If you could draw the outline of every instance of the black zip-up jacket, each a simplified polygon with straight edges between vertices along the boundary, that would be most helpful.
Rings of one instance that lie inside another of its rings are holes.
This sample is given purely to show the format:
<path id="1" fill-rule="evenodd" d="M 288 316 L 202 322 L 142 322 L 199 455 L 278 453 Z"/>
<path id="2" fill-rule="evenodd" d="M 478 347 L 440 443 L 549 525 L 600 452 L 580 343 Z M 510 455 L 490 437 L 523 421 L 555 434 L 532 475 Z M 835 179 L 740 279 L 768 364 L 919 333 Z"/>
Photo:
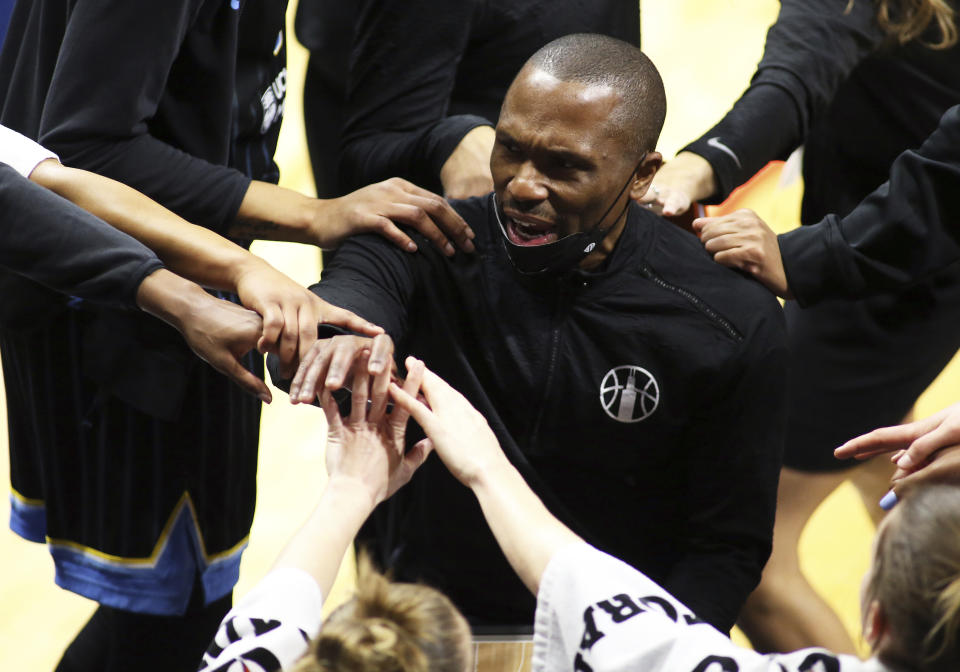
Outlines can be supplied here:
<path id="1" fill-rule="evenodd" d="M 340 160 L 341 188 L 346 191 L 394 176 L 403 177 L 426 188 L 440 192 L 440 169 L 464 136 L 476 126 L 495 125 L 506 90 L 523 64 L 535 51 L 557 37 L 572 33 L 596 31 L 639 45 L 640 18 L 637 0 L 446 0 L 366 0 L 357 7 L 355 32 L 349 67 Z M 308 13 L 323 12 L 323 7 L 312 2 Z"/>
<path id="2" fill-rule="evenodd" d="M 718 202 L 772 159 L 785 159 L 796 147 L 805 144 L 804 163 L 805 191 L 801 216 L 802 223 L 814 223 L 831 213 L 844 215 L 887 179 L 890 164 L 903 150 L 918 146 L 933 132 L 945 111 L 960 100 L 960 43 L 945 50 L 933 50 L 922 43 L 940 39 L 936 27 L 907 45 L 895 45 L 876 22 L 877 3 L 871 0 L 781 0 L 781 11 L 767 35 L 764 54 L 747 91 L 717 125 L 685 149 L 705 157 L 713 167 L 718 185 Z"/>
<path id="3" fill-rule="evenodd" d="M 830 214 L 821 222 L 780 235 L 778 240 L 790 288 L 800 305 L 809 305 L 827 298 L 859 299 L 872 294 L 904 287 L 960 261 L 960 108 L 959 104 L 950 109 L 943 117 L 938 128 L 919 149 L 906 151 L 893 162 L 889 180 L 845 217 Z"/>
<path id="4" fill-rule="evenodd" d="M 339 251 L 315 293 L 383 326 L 396 342 L 398 354 L 414 354 L 466 396 L 489 421 L 510 459 L 554 513 L 589 541 L 645 571 L 722 632 L 730 629 L 746 596 L 755 587 L 770 550 L 784 417 L 785 333 L 779 303 L 758 284 L 713 262 L 695 238 L 634 205 L 624 232 L 603 270 L 588 273 L 576 270 L 557 278 L 519 275 L 509 261 L 488 195 L 454 204 L 476 233 L 477 254 L 445 258 L 420 239 L 420 253 L 409 255 L 371 235 L 351 238 Z M 437 460 L 430 460 L 397 498 L 378 510 L 365 534 L 378 537 L 381 552 L 401 580 L 423 579 L 443 589 L 475 622 L 532 623 L 534 600 L 509 568 L 471 494 L 451 477 Z"/>

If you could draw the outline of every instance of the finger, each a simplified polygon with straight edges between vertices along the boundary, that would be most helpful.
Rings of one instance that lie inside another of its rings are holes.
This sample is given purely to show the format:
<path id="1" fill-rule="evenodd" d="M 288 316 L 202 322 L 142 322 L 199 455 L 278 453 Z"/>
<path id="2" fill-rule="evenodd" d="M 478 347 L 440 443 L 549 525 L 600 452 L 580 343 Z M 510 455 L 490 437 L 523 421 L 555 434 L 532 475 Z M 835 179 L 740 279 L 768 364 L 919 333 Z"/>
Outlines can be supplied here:
<path id="1" fill-rule="evenodd" d="M 343 327 L 352 331 L 366 335 L 373 336 L 384 333 L 383 328 L 361 318 L 350 311 L 333 305 L 321 300 L 318 300 L 322 307 L 319 314 L 318 322 Z"/>
<path id="2" fill-rule="evenodd" d="M 324 389 L 319 396 L 319 400 L 326 417 L 328 424 L 328 432 L 336 433 L 340 433 L 342 429 L 342 420 L 340 415 L 339 408 L 331 393 Z"/>
<path id="3" fill-rule="evenodd" d="M 839 458 L 861 457 L 908 448 L 910 444 L 916 437 L 914 431 L 907 425 L 877 429 L 852 439 L 835 449 L 835 456 Z"/>
<path id="4" fill-rule="evenodd" d="M 453 237 L 466 252 L 473 252 L 473 244 L 466 244 L 475 238 L 475 233 L 466 222 L 456 211 L 447 200 L 427 190 L 406 181 L 403 188 L 407 193 L 417 197 L 415 204 L 422 208 L 437 225 L 448 235 Z"/>
<path id="5" fill-rule="evenodd" d="M 425 237 L 436 247 L 449 257 L 455 253 L 455 248 L 437 225 L 430 217 L 424 209 L 418 206 L 406 203 L 393 203 L 387 213 L 391 220 L 411 226 Z"/>
<path id="6" fill-rule="evenodd" d="M 309 403 L 319 394 L 322 389 L 326 389 L 329 367 L 334 348 L 330 341 L 322 341 L 323 346 L 306 371 L 302 385 L 300 389 L 298 398 L 300 402 Z"/>
<path id="7" fill-rule="evenodd" d="M 936 429 L 924 434 L 912 442 L 904 454 L 897 463 L 900 468 L 909 470 L 925 461 L 939 449 L 949 445 L 950 439 L 948 431 L 941 425 Z"/>
<path id="8" fill-rule="evenodd" d="M 297 347 L 299 336 L 299 328 L 297 311 L 288 307 L 283 312 L 284 326 L 281 334 L 278 355 L 280 363 L 280 370 L 281 374 L 285 379 L 295 373 L 296 360 L 298 352 Z"/>
<path id="9" fill-rule="evenodd" d="M 334 390 L 339 389 L 344 383 L 357 358 L 368 354 L 369 346 L 366 341 L 358 342 L 351 338 L 344 338 L 337 341 L 333 348 L 326 373 L 324 385 L 327 389 Z"/>
<path id="10" fill-rule="evenodd" d="M 298 326 L 298 336 L 297 351 L 298 361 L 302 361 L 310 351 L 318 339 L 318 335 L 317 326 L 320 320 L 319 315 L 311 304 L 302 304 L 297 314 Z"/>
<path id="11" fill-rule="evenodd" d="M 899 461 L 899 459 L 907 452 L 904 450 L 898 450 L 891 456 L 890 461 L 895 464 Z"/>
<path id="12" fill-rule="evenodd" d="M 281 333 L 283 326 L 283 318 L 279 307 L 275 304 L 270 304 L 263 309 L 262 320 L 263 321 L 262 334 L 257 344 L 258 351 L 262 354 L 267 352 L 274 351 L 277 347 L 277 340 Z"/>
<path id="13" fill-rule="evenodd" d="M 367 370 L 367 363 L 365 355 L 358 359 L 355 372 L 353 378 L 352 386 L 350 420 L 351 423 L 360 423 L 366 420 L 369 395 L 370 383 L 370 376 Z"/>
<path id="14" fill-rule="evenodd" d="M 273 396 L 265 382 L 242 366 L 238 359 L 231 355 L 226 355 L 215 363 L 211 360 L 211 365 L 236 383 L 242 388 L 264 403 L 270 404 Z"/>
<path id="15" fill-rule="evenodd" d="M 389 394 L 388 389 L 391 381 L 392 367 L 383 359 L 389 357 L 392 362 L 392 357 L 384 352 L 385 348 L 389 346 L 388 352 L 392 352 L 392 342 L 385 334 L 375 338 L 371 349 L 371 355 L 367 371 L 374 376 L 371 385 L 371 407 L 368 416 L 368 421 L 372 423 L 379 423 L 384 417 Z M 383 345 L 382 340 L 387 341 L 387 346 Z M 382 360 L 375 364 L 375 358 Z"/>
<path id="16" fill-rule="evenodd" d="M 426 461 L 433 449 L 433 443 L 428 437 L 418 442 L 405 454 L 403 459 L 404 465 L 408 468 L 411 475 Z"/>
<path id="17" fill-rule="evenodd" d="M 661 196 L 658 200 L 662 204 L 663 214 L 666 216 L 675 216 L 683 214 L 689 210 L 691 203 L 690 198 L 684 194 L 671 189 L 665 196 Z"/>
<path id="18" fill-rule="evenodd" d="M 326 341 L 314 343 L 314 345 L 301 360 L 296 373 L 290 385 L 289 393 L 292 403 L 298 403 L 302 400 L 300 396 L 301 390 L 303 388 L 308 371 L 317 357 L 321 355 L 326 344 Z M 313 391 L 311 388 L 307 397 L 308 402 L 313 396 Z"/>
<path id="19" fill-rule="evenodd" d="M 424 367 L 423 362 L 413 357 L 407 357 L 405 364 L 407 371 L 407 376 L 401 389 L 413 398 L 415 398 L 422 382 Z M 407 410 L 397 406 L 391 414 L 391 422 L 398 428 L 405 426 L 410 416 Z"/>
<path id="20" fill-rule="evenodd" d="M 418 423 L 428 435 L 439 429 L 437 419 L 433 412 L 424 404 L 403 390 L 400 386 L 395 383 L 391 383 L 389 389 L 396 406 L 404 411 Z"/>

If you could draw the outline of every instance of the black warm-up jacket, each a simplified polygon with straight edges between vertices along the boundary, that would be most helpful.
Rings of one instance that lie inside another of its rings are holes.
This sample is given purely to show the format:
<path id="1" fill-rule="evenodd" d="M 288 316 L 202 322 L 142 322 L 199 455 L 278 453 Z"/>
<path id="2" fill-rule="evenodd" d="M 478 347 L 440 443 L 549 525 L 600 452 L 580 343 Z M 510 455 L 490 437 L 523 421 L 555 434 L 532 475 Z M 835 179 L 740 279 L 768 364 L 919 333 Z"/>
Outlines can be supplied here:
<path id="1" fill-rule="evenodd" d="M 801 305 L 808 305 L 826 298 L 856 299 L 914 283 L 945 267 L 960 263 L 960 112 L 959 105 L 950 109 L 943 117 L 938 128 L 919 149 L 904 152 L 893 164 L 889 180 L 845 217 L 829 215 L 821 222 L 783 234 L 778 239 L 790 288 Z"/>
<path id="2" fill-rule="evenodd" d="M 360 236 L 345 242 L 314 292 L 383 326 L 396 342 L 399 357 L 413 353 L 467 397 L 488 420 L 508 456 L 552 512 L 588 540 L 646 572 L 718 629 L 729 631 L 746 596 L 757 583 L 770 550 L 784 416 L 785 336 L 780 306 L 760 285 L 712 262 L 696 239 L 636 205 L 631 207 L 625 231 L 602 270 L 541 277 L 522 276 L 510 265 L 488 195 L 454 204 L 476 233 L 477 254 L 445 258 L 421 238 L 418 254 L 404 253 L 376 236 Z M 431 458 L 408 486 L 376 513 L 363 534 L 376 537 L 380 553 L 401 580 L 422 579 L 443 589 L 475 623 L 532 623 L 534 599 L 514 575 L 495 542 L 472 495 Z"/>

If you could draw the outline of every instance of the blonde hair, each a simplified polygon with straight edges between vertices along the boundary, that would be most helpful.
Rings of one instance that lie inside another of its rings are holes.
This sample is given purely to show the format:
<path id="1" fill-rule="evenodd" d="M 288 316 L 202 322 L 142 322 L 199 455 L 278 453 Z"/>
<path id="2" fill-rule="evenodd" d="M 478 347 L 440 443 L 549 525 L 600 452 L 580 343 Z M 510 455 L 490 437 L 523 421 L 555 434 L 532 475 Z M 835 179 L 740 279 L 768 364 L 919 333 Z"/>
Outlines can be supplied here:
<path id="1" fill-rule="evenodd" d="M 435 589 L 417 584 L 393 583 L 374 569 L 366 553 L 358 558 L 357 588 L 355 597 L 332 613 L 312 646 L 309 654 L 295 667 L 295 672 L 463 672 L 467 667 L 471 653 L 468 625 L 448 598 Z"/>
<path id="2" fill-rule="evenodd" d="M 927 46 L 934 49 L 945 49 L 957 44 L 958 34 L 955 12 L 947 0 L 877 0 L 878 9 L 877 18 L 880 27 L 899 44 L 903 45 L 920 37 L 931 24 L 935 23 L 939 30 L 940 40 L 932 42 L 923 42 Z M 847 11 L 851 9 L 856 0 L 849 0 Z"/>
<path id="3" fill-rule="evenodd" d="M 928 485 L 909 492 L 897 506 L 896 518 L 883 528 L 876 545 L 873 571 L 866 590 L 867 599 L 878 601 L 889 626 L 891 641 L 878 654 L 887 664 L 925 672 L 956 672 L 960 667 L 960 487 L 953 485 Z"/>

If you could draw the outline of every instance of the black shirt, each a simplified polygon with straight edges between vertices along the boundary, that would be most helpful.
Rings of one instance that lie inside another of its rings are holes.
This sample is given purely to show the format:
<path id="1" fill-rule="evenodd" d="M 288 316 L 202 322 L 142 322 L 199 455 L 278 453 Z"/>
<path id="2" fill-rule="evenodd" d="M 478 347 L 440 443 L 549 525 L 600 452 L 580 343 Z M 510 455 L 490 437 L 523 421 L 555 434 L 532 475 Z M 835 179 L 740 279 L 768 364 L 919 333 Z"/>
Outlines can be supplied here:
<path id="1" fill-rule="evenodd" d="M 732 626 L 743 601 L 756 584 L 770 549 L 782 436 L 785 339 L 780 307 L 771 295 L 753 281 L 713 263 L 695 238 L 634 205 L 625 230 L 602 272 L 573 271 L 561 277 L 531 277 L 518 274 L 508 260 L 488 196 L 454 204 L 476 233 L 477 254 L 446 258 L 423 243 L 415 256 L 399 251 L 373 236 L 360 236 L 345 242 L 314 292 L 383 326 L 398 344 L 398 353 L 413 353 L 465 395 L 489 421 L 510 459 L 554 513 L 585 538 L 655 577 L 706 620 L 725 632 Z M 532 623 L 534 600 L 511 571 L 485 523 L 474 498 L 433 459 L 409 485 L 375 515 L 370 527 L 399 580 L 423 579 L 441 588 L 476 622 Z"/>
<path id="2" fill-rule="evenodd" d="M 639 45 L 639 6 L 636 0 L 519 0 L 366 0 L 359 7 L 348 80 L 343 141 L 341 152 L 341 186 L 348 190 L 397 175 L 435 191 L 440 191 L 439 170 L 465 134 L 479 125 L 495 125 L 506 90 L 525 61 L 538 49 L 554 39 L 570 33 L 587 32 L 603 33 Z"/>

